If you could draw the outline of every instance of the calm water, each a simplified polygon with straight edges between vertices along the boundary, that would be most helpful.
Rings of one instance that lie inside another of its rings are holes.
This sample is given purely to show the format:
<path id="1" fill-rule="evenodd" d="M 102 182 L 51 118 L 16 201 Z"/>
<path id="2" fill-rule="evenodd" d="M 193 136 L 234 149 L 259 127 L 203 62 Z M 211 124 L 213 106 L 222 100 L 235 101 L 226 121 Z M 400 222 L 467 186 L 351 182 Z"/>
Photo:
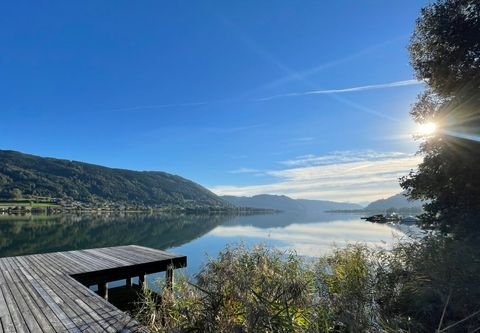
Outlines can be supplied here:
<path id="1" fill-rule="evenodd" d="M 188 256 L 187 274 L 195 273 L 208 256 L 214 256 L 228 244 L 241 242 L 247 245 L 262 243 L 282 249 L 295 249 L 299 255 L 318 256 L 330 250 L 332 245 L 341 246 L 354 242 L 364 242 L 374 246 L 390 246 L 397 238 L 405 236 L 402 232 L 387 225 L 374 224 L 362 221 L 359 215 L 345 214 L 326 214 L 310 216 L 283 213 L 279 214 L 248 216 L 224 216 L 214 215 L 206 216 L 184 215 L 118 215 L 102 216 L 96 215 L 41 217 L 22 217 L 0 216 L 0 257 L 18 255 L 121 245 L 136 244 L 179 253 Z"/>

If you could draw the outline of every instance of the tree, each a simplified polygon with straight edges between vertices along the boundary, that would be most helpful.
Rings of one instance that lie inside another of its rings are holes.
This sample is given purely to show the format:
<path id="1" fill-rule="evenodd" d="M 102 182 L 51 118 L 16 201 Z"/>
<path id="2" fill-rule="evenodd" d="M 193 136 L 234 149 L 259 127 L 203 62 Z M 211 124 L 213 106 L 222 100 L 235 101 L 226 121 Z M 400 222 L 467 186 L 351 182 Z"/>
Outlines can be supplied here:
<path id="1" fill-rule="evenodd" d="M 10 193 L 11 198 L 17 200 L 17 199 L 21 199 L 22 198 L 22 194 L 21 190 L 17 188 L 13 188 Z"/>
<path id="2" fill-rule="evenodd" d="M 419 153 L 423 155 L 424 159 L 417 169 L 401 179 L 401 185 L 412 199 L 420 199 L 425 201 L 425 213 L 422 217 L 423 227 L 431 227 L 446 232 L 452 232 L 459 238 L 473 233 L 480 235 L 480 147 L 480 2 L 476 0 L 439 0 L 423 9 L 418 20 L 409 47 L 411 63 L 419 80 L 424 80 L 428 86 L 427 90 L 419 95 L 410 112 L 414 120 L 420 123 L 434 122 L 437 126 L 437 131 L 432 135 L 422 138 Z"/>

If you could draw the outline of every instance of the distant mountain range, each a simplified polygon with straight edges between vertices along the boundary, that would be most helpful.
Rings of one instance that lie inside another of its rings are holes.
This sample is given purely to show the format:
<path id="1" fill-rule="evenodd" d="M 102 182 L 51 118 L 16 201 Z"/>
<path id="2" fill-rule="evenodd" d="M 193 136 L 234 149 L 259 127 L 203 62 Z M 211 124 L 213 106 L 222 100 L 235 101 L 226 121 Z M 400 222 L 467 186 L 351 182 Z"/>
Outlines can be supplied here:
<path id="1" fill-rule="evenodd" d="M 238 207 L 244 207 L 261 208 L 279 210 L 289 212 L 302 212 L 311 215 L 321 214 L 327 211 L 358 211 L 360 210 L 382 212 L 388 209 L 403 210 L 421 210 L 422 204 L 420 201 L 410 201 L 401 193 L 385 199 L 376 200 L 365 207 L 352 203 L 321 200 L 293 199 L 283 195 L 273 195 L 263 194 L 250 197 L 228 196 L 221 196 L 224 200 Z"/>
<path id="2" fill-rule="evenodd" d="M 0 150 L 0 198 L 38 196 L 72 200 L 87 203 L 110 202 L 121 204 L 150 206 L 199 207 L 208 207 L 227 208 L 232 206 L 228 203 L 210 191 L 200 185 L 182 177 L 163 172 L 153 171 L 136 171 L 110 168 L 102 166 L 75 161 L 35 156 L 14 151 Z"/>
<path id="3" fill-rule="evenodd" d="M 394 195 L 385 199 L 376 200 L 365 207 L 365 210 L 370 211 L 382 211 L 393 208 L 398 210 L 399 209 L 416 209 L 420 210 L 422 207 L 422 202 L 417 200 L 408 200 L 402 192 L 398 194 Z"/>
<path id="4" fill-rule="evenodd" d="M 227 196 L 222 196 L 221 198 L 230 203 L 238 207 L 246 207 L 270 209 L 279 210 L 289 212 L 304 212 L 308 214 L 317 214 L 332 210 L 358 210 L 363 208 L 362 206 L 351 203 L 320 200 L 295 199 L 282 195 L 273 195 L 264 194 L 260 195 L 256 195 L 251 197 Z"/>

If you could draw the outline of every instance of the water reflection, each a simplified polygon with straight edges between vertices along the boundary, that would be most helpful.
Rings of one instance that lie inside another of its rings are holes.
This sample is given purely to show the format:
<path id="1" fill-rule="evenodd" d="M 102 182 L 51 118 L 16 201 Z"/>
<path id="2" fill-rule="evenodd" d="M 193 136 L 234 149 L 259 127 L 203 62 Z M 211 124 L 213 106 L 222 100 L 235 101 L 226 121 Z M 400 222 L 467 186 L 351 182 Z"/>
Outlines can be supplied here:
<path id="1" fill-rule="evenodd" d="M 213 215 L 144 215 L 140 214 L 118 215 L 70 215 L 50 217 L 0 217 L 0 257 L 28 254 L 134 244 L 177 252 L 188 256 L 188 273 L 196 273 L 208 256 L 213 257 L 228 244 L 242 242 L 248 245 L 262 243 L 282 249 L 295 249 L 299 255 L 314 256 L 322 255 L 334 245 L 341 246 L 353 242 L 363 242 L 373 246 L 388 246 L 394 242 L 396 238 L 404 236 L 402 232 L 385 225 L 374 224 L 361 221 L 358 215 L 338 214 L 320 214 L 316 216 L 291 214 L 282 214 L 243 216 Z"/>
<path id="2" fill-rule="evenodd" d="M 210 231 L 215 227 L 224 223 L 231 218 L 230 216 L 214 215 L 199 216 L 195 215 L 157 215 L 129 214 L 127 215 L 78 215 L 17 217 L 4 216 L 0 218 L 0 257 L 17 255 L 113 246 L 135 244 L 161 249 L 165 249 L 182 245 Z"/>
<path id="3" fill-rule="evenodd" d="M 216 227 L 205 235 L 181 246 L 170 250 L 187 255 L 189 262 L 188 273 L 195 273 L 209 257 L 214 257 L 228 244 L 240 243 L 250 246 L 260 243 L 278 248 L 282 250 L 293 249 L 300 255 L 312 257 L 320 256 L 331 250 L 333 246 L 342 247 L 349 243 L 361 242 L 373 246 L 388 248 L 398 240 L 406 237 L 405 233 L 388 225 L 376 224 L 359 220 L 361 215 L 351 214 L 329 214 L 325 213 L 315 216 L 304 216 L 296 214 L 280 214 L 256 216 L 247 216 L 233 217 L 223 224 Z"/>
<path id="4" fill-rule="evenodd" d="M 308 214 L 300 212 L 283 212 L 285 213 L 258 215 L 240 216 L 233 217 L 224 225 L 247 225 L 254 226 L 258 228 L 285 227 L 294 224 L 306 224 L 322 222 L 329 222 L 338 220 L 351 221 L 358 221 L 361 215 L 348 213 L 326 213 L 324 212 L 316 214 Z"/>
<path id="5" fill-rule="evenodd" d="M 219 226 L 210 232 L 211 235 L 223 238 L 229 238 L 233 241 L 237 239 L 246 238 L 250 238 L 271 243 L 277 247 L 285 249 L 294 249 L 299 255 L 312 256 L 319 256 L 331 250 L 333 246 L 337 246 L 342 247 L 349 243 L 361 242 L 372 246 L 385 247 L 390 245 L 398 238 L 404 236 L 401 232 L 384 225 L 376 224 L 366 225 L 366 222 L 338 220 L 337 221 L 313 223 L 307 224 L 294 224 L 280 228 L 259 228 L 251 226 Z"/>

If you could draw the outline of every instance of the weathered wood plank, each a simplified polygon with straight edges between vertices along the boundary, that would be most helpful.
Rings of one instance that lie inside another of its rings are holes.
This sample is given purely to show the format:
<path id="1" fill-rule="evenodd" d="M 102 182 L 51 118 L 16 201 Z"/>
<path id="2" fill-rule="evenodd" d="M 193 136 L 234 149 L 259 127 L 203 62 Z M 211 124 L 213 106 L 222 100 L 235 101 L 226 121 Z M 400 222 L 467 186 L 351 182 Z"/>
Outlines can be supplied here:
<path id="1" fill-rule="evenodd" d="M 33 298 L 29 293 L 24 281 L 26 279 L 22 274 L 18 274 L 18 271 L 13 263 L 13 258 L 6 258 L 3 262 L 4 266 L 8 270 L 10 275 L 16 282 L 12 288 L 18 290 L 15 294 L 18 300 L 16 301 L 22 303 L 23 315 L 29 327 L 30 331 L 47 332 L 54 330 L 48 318 L 44 315 L 42 311 L 36 311 L 38 308 Z M 0 263 L 0 267 L 2 267 L 2 263 Z"/>
<path id="2" fill-rule="evenodd" d="M 126 320 L 128 321 L 132 321 L 132 319 L 109 303 L 100 298 L 89 289 L 85 287 L 73 279 L 69 278 L 70 279 L 60 279 L 58 282 L 64 286 L 65 290 L 74 290 L 81 294 L 79 298 L 75 299 L 75 303 L 82 299 L 88 302 L 89 311 L 87 311 L 90 316 L 94 316 L 99 319 L 98 314 L 104 320 L 99 323 L 108 330 L 120 331 L 123 327 L 122 323 Z M 125 320 L 119 320 L 123 317 Z M 107 325 L 106 324 L 112 325 L 111 327 Z M 69 297 L 75 297 L 70 295 L 69 295 Z"/>
<path id="3" fill-rule="evenodd" d="M 77 306 L 73 303 L 72 298 L 73 296 L 68 289 L 59 288 L 55 283 L 67 278 L 67 276 L 44 275 L 42 281 L 46 287 L 46 291 L 50 294 L 47 295 L 53 300 L 53 303 L 49 302 L 50 307 L 52 307 L 61 318 L 64 323 L 67 327 L 69 332 L 103 332 L 103 328 L 92 321 L 88 314 L 82 311 L 78 311 Z M 37 265 L 37 269 L 42 273 L 42 267 Z M 38 260 L 38 258 L 33 259 L 29 258 L 33 260 Z M 61 315 L 65 313 L 65 317 Z"/>
<path id="4" fill-rule="evenodd" d="M 75 254 L 70 253 L 66 252 L 67 253 L 62 253 L 60 254 L 66 258 L 66 259 L 76 263 L 76 264 L 80 264 L 84 267 L 81 267 L 81 271 L 94 271 L 102 269 L 104 266 L 101 265 L 92 260 L 90 261 Z"/>
<path id="5" fill-rule="evenodd" d="M 82 297 L 78 295 L 77 287 L 68 283 L 68 276 L 61 275 L 57 276 L 45 276 L 43 280 L 61 299 L 60 306 L 68 313 L 74 313 L 75 315 L 76 324 L 80 326 L 84 330 L 90 330 L 93 332 L 103 332 L 104 328 L 99 325 L 91 316 L 89 312 L 81 311 L 75 303 L 75 300 Z M 41 260 L 41 258 L 37 258 L 39 264 L 44 264 Z"/>
<path id="6" fill-rule="evenodd" d="M 133 247 L 128 249 L 126 248 L 120 248 L 116 251 L 124 254 L 127 256 L 134 256 L 135 258 L 139 258 L 138 260 L 146 262 L 152 260 L 164 260 L 173 258 L 178 256 L 174 256 L 167 253 L 163 251 L 158 250 L 158 254 L 157 252 L 146 251 L 145 248 L 140 247 L 136 246 L 131 246 Z"/>
<path id="7" fill-rule="evenodd" d="M 82 252 L 90 253 L 90 254 L 99 258 L 104 258 L 102 259 L 108 260 L 117 264 L 118 265 L 127 266 L 125 265 L 130 265 L 133 263 L 132 262 L 120 259 L 117 258 L 107 254 L 101 252 L 97 250 L 85 250 Z"/>
<path id="8" fill-rule="evenodd" d="M 95 263 L 97 265 L 102 269 L 106 267 L 117 267 L 119 264 L 111 260 L 109 260 L 105 258 L 100 258 L 96 256 L 91 253 L 89 253 L 82 251 L 75 251 L 74 254 L 88 261 L 89 262 Z"/>
<path id="9" fill-rule="evenodd" d="M 101 253 L 105 253 L 118 259 L 128 262 L 137 264 L 140 263 L 143 258 L 137 257 L 133 251 L 132 251 L 128 253 L 124 253 L 119 249 L 114 249 L 116 250 L 105 248 L 101 248 L 103 249 L 97 249 L 97 251 Z"/>
<path id="10" fill-rule="evenodd" d="M 25 292 L 27 292 L 35 304 L 32 305 L 32 309 L 39 309 L 39 313 L 43 314 L 55 332 L 65 332 L 66 328 L 60 321 L 55 314 L 48 305 L 41 297 L 38 293 L 33 287 L 31 283 L 32 279 L 29 274 L 24 271 L 16 259 L 17 258 L 11 258 L 11 263 L 15 268 L 15 272 L 19 275 L 23 275 L 22 284 L 23 288 L 25 288 Z M 48 332 L 48 330 L 44 330 Z"/>
<path id="11" fill-rule="evenodd" d="M 4 273 L 6 273 L 1 268 L 0 273 L 2 277 L 7 283 L 0 285 L 0 289 L 1 289 L 4 297 L 7 308 L 11 316 L 13 324 L 15 329 L 17 333 L 29 332 L 27 325 L 23 319 L 21 315 L 21 311 L 18 307 L 10 291 L 7 280 Z"/>
<path id="12" fill-rule="evenodd" d="M 79 323 L 76 314 L 73 313 L 62 307 L 62 301 L 45 282 L 45 281 L 38 276 L 33 268 L 37 269 L 35 263 L 30 262 L 25 258 L 17 257 L 16 259 L 23 265 L 24 273 L 30 281 L 33 287 L 41 297 L 48 305 L 48 306 L 66 328 L 68 332 L 77 333 L 82 333 L 83 323 Z M 42 276 L 45 280 L 46 275 Z M 33 260 L 31 256 L 29 259 Z"/>
<path id="13" fill-rule="evenodd" d="M 0 332 L 12 333 L 23 332 L 111 332 L 148 332 L 146 328 L 86 287 L 82 283 L 92 282 L 96 284 L 114 281 L 109 279 L 126 279 L 152 272 L 165 271 L 172 262 L 176 268 L 186 264 L 186 257 L 138 246 L 122 246 L 118 247 L 61 252 L 14 257 L 0 258 Z"/>
<path id="14" fill-rule="evenodd" d="M 2 326 L 2 330 L 6 333 L 16 332 L 13 321 L 12 317 L 11 317 L 9 309 L 8 309 L 6 301 L 4 297 L 2 288 L 1 287 L 5 284 L 0 284 L 0 316 Z M 0 279 L 1 281 L 1 277 L 0 275 Z"/>
<path id="15" fill-rule="evenodd" d="M 129 248 L 146 252 L 156 256 L 161 255 L 165 257 L 181 257 L 182 255 L 165 251 L 159 250 L 154 249 L 142 246 L 136 245 L 130 245 Z"/>

